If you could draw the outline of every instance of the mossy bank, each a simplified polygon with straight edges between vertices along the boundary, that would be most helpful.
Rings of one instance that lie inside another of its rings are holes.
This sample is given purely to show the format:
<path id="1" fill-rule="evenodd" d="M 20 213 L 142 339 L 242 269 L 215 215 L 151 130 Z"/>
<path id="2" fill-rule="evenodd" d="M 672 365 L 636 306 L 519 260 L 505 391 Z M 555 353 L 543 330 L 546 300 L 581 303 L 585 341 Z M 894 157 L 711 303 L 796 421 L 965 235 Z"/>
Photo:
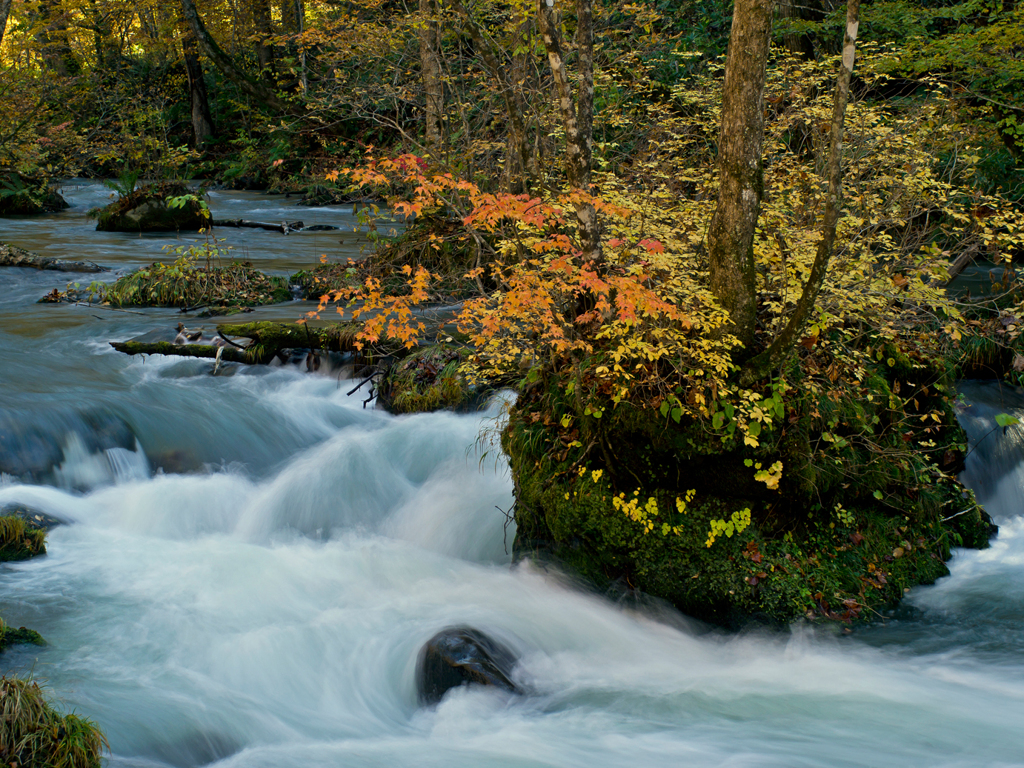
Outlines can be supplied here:
<path id="1" fill-rule="evenodd" d="M 849 621 L 869 619 L 900 600 L 907 589 L 945 576 L 952 546 L 984 547 L 995 530 L 986 514 L 955 478 L 964 455 L 966 439 L 955 417 L 952 371 L 912 348 L 879 343 L 874 363 L 853 383 L 808 374 L 794 364 L 785 384 L 776 379 L 757 402 L 776 416 L 753 445 L 745 444 L 727 416 L 710 421 L 676 420 L 657 409 L 636 409 L 625 403 L 596 415 L 557 379 L 530 384 L 512 410 L 503 438 L 516 489 L 516 556 L 550 559 L 602 587 L 616 583 L 669 601 L 687 614 L 732 628 L 754 620 L 778 625 L 803 617 Z"/>

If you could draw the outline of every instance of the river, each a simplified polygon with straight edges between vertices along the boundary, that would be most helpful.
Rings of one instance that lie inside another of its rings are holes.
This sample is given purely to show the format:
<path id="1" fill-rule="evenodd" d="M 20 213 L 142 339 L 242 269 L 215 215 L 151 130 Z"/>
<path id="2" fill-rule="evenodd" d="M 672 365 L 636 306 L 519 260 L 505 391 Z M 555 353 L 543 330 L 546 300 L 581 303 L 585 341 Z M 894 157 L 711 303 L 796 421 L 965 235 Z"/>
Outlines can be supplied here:
<path id="1" fill-rule="evenodd" d="M 721 633 L 654 603 L 614 603 L 557 575 L 510 564 L 511 536 L 502 513 L 512 505 L 511 481 L 493 437 L 502 417 L 500 399 L 480 414 L 393 417 L 367 407 L 346 381 L 289 367 L 233 369 L 212 377 L 210 361 L 125 357 L 106 344 L 177 323 L 176 311 L 116 312 L 81 306 L 35 304 L 36 299 L 76 275 L 0 268 L 0 427 L 42 466 L 46 447 L 24 448 L 40 434 L 61 447 L 52 465 L 0 481 L 0 504 L 24 503 L 70 522 L 50 531 L 47 556 L 0 567 L 0 616 L 41 631 L 48 647 L 19 646 L 0 656 L 0 670 L 27 672 L 46 680 L 51 697 L 100 724 L 111 741 L 110 766 L 444 766 L 580 766 L 1024 766 L 1024 447 L 1019 430 L 991 430 L 996 412 L 1024 412 L 1024 397 L 991 383 L 965 384 L 964 420 L 976 443 L 965 476 L 1002 528 L 990 550 L 956 552 L 950 577 L 913 591 L 899 612 L 850 634 L 799 625 L 784 632 Z M 215 192 L 210 202 L 215 217 L 334 224 L 345 231 L 289 234 L 224 230 L 235 254 L 270 272 L 285 274 L 329 256 L 357 255 L 361 239 L 350 209 L 296 209 L 292 199 L 239 192 Z M 514 675 L 531 693 L 520 698 L 482 689 L 459 689 L 433 709 L 418 708 L 413 677 L 417 650 L 436 630 L 469 623 L 502 640 L 522 657 Z M 198 239 L 96 233 L 83 213 L 110 193 L 93 182 L 67 187 L 71 210 L 50 216 L 0 220 L 0 240 L 46 255 L 91 260 L 122 270 L 161 258 L 161 248 Z M 302 307 L 291 303 L 253 316 L 298 317 Z"/>

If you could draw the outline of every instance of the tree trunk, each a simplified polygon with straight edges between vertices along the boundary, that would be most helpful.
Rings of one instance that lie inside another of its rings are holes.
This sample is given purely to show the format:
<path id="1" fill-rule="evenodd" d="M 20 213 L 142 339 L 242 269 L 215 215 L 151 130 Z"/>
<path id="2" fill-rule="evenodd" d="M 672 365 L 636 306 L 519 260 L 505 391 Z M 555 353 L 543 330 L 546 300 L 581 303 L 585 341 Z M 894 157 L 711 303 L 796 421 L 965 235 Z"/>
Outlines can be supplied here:
<path id="1" fill-rule="evenodd" d="M 593 25 L 591 0 L 577 0 L 577 45 L 580 64 L 580 81 L 578 103 L 574 104 L 573 94 L 562 52 L 558 21 L 555 17 L 553 3 L 549 6 L 545 0 L 537 0 L 538 27 L 547 51 L 549 64 L 555 83 L 556 94 L 566 140 L 566 175 L 571 186 L 588 194 L 591 190 L 592 127 L 593 117 Z M 579 230 L 579 238 L 583 261 L 601 262 L 600 223 L 594 205 L 585 201 L 575 204 Z"/>
<path id="2" fill-rule="evenodd" d="M 850 84 L 855 59 L 860 0 L 848 0 L 846 31 L 844 37 L 843 52 L 836 84 L 830 134 L 829 154 L 826 169 L 828 180 L 827 200 L 821 227 L 821 235 L 810 275 L 799 300 L 785 327 L 768 349 L 750 362 L 741 378 L 747 381 L 756 381 L 776 367 L 790 354 L 810 315 L 827 273 L 829 262 L 833 253 L 838 221 L 842 206 L 842 142 L 846 110 L 849 98 Z"/>
<path id="3" fill-rule="evenodd" d="M 39 0 L 38 13 L 43 26 L 35 37 L 40 44 L 42 57 L 47 68 L 56 75 L 63 77 L 78 74 L 80 66 L 70 47 L 66 13 L 55 0 Z"/>
<path id="4" fill-rule="evenodd" d="M 199 15 L 193 0 L 180 0 L 185 21 L 189 24 L 201 51 L 226 77 L 248 96 L 272 110 L 284 113 L 294 111 L 292 106 L 264 84 L 249 77 L 236 66 L 234 62 L 220 47 L 206 29 Z"/>
<path id="5" fill-rule="evenodd" d="M 507 164 L 508 190 L 515 193 L 524 192 L 529 188 L 527 175 L 530 158 L 530 152 L 524 120 L 526 104 L 523 94 L 521 81 L 515 78 L 515 70 L 503 64 L 505 57 L 487 37 L 482 27 L 478 24 L 459 0 L 453 0 L 452 6 L 463 18 L 475 48 L 488 72 L 497 85 L 506 107 L 509 123 L 510 160 Z M 520 173 L 514 173 L 517 166 Z"/>
<path id="6" fill-rule="evenodd" d="M 215 129 L 208 99 L 203 70 L 198 54 L 197 44 L 191 28 L 186 28 L 182 41 L 182 46 L 189 89 L 191 108 L 191 116 L 196 148 L 202 148 L 215 136 Z"/>
<path id="7" fill-rule="evenodd" d="M 275 64 L 275 58 L 273 46 L 268 43 L 268 39 L 273 35 L 273 29 L 270 0 L 253 0 L 252 7 L 254 27 L 257 37 L 255 48 L 258 61 L 263 79 L 272 82 L 277 82 L 274 70 Z"/>
<path id="8" fill-rule="evenodd" d="M 0 45 L 2 45 L 4 34 L 12 3 L 12 0 L 0 0 Z"/>
<path id="9" fill-rule="evenodd" d="M 439 40 L 439 24 L 437 18 L 438 8 L 435 0 L 419 0 L 419 51 L 423 84 L 425 96 L 426 145 L 428 154 L 436 160 L 440 155 L 443 139 L 443 128 L 444 94 L 440 63 L 438 56 Z"/>
<path id="10" fill-rule="evenodd" d="M 721 304 L 730 314 L 730 329 L 745 347 L 745 357 L 752 355 L 756 320 L 755 276 L 753 252 L 753 240 L 763 192 L 762 150 L 764 131 L 764 86 L 772 23 L 772 0 L 736 0 L 726 64 L 718 154 L 719 188 L 717 203 L 708 231 L 709 268 L 711 289 Z"/>

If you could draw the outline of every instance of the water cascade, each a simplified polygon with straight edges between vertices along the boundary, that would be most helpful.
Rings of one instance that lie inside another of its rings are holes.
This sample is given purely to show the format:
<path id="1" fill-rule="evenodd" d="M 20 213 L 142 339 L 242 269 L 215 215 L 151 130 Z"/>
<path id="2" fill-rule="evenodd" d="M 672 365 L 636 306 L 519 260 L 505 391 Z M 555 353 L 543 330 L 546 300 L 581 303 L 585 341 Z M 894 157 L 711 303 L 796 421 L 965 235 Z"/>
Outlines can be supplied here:
<path id="1" fill-rule="evenodd" d="M 367 407 L 338 380 L 287 368 L 239 369 L 213 378 L 209 361 L 126 358 L 105 343 L 178 322 L 176 312 L 119 313 L 33 303 L 56 279 L 29 269 L 0 270 L 0 399 L 6 435 L 17 425 L 22 442 L 0 443 L 6 453 L 27 456 L 28 435 L 45 436 L 46 468 L 7 473 L 0 484 L 0 506 L 23 504 L 68 522 L 50 531 L 47 557 L 0 566 L 0 615 L 42 632 L 48 647 L 20 646 L 0 655 L 0 668 L 44 677 L 54 698 L 102 724 L 111 744 L 110 766 L 445 766 L 985 766 L 1019 764 L 1024 751 L 1024 633 L 1024 453 L 1020 428 L 993 429 L 996 412 L 1024 413 L 1024 397 L 991 384 L 966 384 L 963 418 L 973 441 L 965 476 L 1001 527 L 990 550 L 956 552 L 948 579 L 915 591 L 896 614 L 848 634 L 806 626 L 731 635 L 707 629 L 654 602 L 611 602 L 558 574 L 510 564 L 512 487 L 494 437 L 503 417 L 500 397 L 481 414 L 392 417 Z M 512 677 L 529 695 L 465 688 L 450 692 L 435 708 L 418 705 L 414 679 L 418 650 L 437 631 L 458 624 L 481 628 L 520 658 Z M 124 267 L 153 261 L 165 239 L 93 233 L 81 213 L 100 193 L 93 184 L 65 194 L 78 207 L 57 216 L 3 222 L 3 239 L 26 249 Z M 244 193 L 217 193 L 211 203 L 216 216 L 293 219 L 290 201 Z M 273 234 L 239 232 L 238 247 L 281 247 Z M 299 266 L 279 252 L 259 266 L 283 273 Z M 288 246 L 313 254 L 323 243 L 289 235 Z M 130 432 L 111 437 L 101 424 L 122 422 Z M 317 211 L 330 224 L 351 214 Z"/>

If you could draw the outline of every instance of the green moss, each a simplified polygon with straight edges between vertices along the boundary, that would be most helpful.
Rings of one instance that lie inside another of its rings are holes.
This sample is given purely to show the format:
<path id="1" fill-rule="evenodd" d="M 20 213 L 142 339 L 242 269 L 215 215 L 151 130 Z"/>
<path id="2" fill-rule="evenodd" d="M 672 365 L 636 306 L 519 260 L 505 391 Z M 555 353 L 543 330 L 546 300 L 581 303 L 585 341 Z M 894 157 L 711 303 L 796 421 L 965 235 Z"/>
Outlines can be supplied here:
<path id="1" fill-rule="evenodd" d="M 0 654 L 12 645 L 23 644 L 29 644 L 39 646 L 45 646 L 46 642 L 39 633 L 26 627 L 14 628 L 7 626 L 0 619 Z"/>
<path id="2" fill-rule="evenodd" d="M 459 367 L 463 360 L 461 350 L 444 344 L 423 348 L 395 363 L 387 372 L 378 387 L 378 402 L 394 414 L 426 412 L 444 409 L 465 410 L 476 406 L 482 393 L 470 386 L 460 372 Z"/>
<path id="3" fill-rule="evenodd" d="M 101 751 L 109 747 L 104 735 L 93 722 L 74 714 L 61 714 L 48 704 L 38 683 L 30 679 L 2 676 L 0 680 L 0 764 L 33 768 L 101 768 Z"/>
<path id="4" fill-rule="evenodd" d="M 193 307 L 215 305 L 231 307 L 254 306 L 290 301 L 292 297 L 287 282 L 284 278 L 264 274 L 247 263 L 233 263 L 226 267 L 204 266 L 178 262 L 171 264 L 155 263 L 146 268 L 124 276 L 102 290 L 99 298 L 116 306 Z"/>
<path id="5" fill-rule="evenodd" d="M 950 473 L 962 458 L 965 440 L 950 402 L 947 368 L 928 360 L 919 350 L 885 345 L 861 379 L 848 381 L 806 376 L 793 369 L 785 396 L 785 416 L 760 432 L 760 445 L 752 447 L 701 420 L 674 422 L 656 410 L 623 405 L 592 418 L 579 398 L 566 396 L 566 384 L 554 379 L 528 387 L 512 411 L 503 439 L 516 488 L 517 556 L 549 557 L 598 584 L 620 583 L 670 601 L 686 613 L 730 627 L 755 619 L 781 624 L 806 615 L 844 621 L 867 618 L 899 601 L 906 589 L 944 576 L 951 546 L 985 546 L 995 527 Z M 750 525 L 708 543 L 713 521 L 727 521 L 750 509 Z M 777 490 L 754 478 L 756 465 L 767 467 L 780 460 L 784 470 Z M 628 515 L 613 503 L 614 496 L 656 512 Z"/>
<path id="6" fill-rule="evenodd" d="M 34 529 L 19 517 L 13 516 L 0 517 L 0 561 L 14 561 L 26 559 L 46 553 L 45 544 L 46 531 L 41 529 Z"/>

